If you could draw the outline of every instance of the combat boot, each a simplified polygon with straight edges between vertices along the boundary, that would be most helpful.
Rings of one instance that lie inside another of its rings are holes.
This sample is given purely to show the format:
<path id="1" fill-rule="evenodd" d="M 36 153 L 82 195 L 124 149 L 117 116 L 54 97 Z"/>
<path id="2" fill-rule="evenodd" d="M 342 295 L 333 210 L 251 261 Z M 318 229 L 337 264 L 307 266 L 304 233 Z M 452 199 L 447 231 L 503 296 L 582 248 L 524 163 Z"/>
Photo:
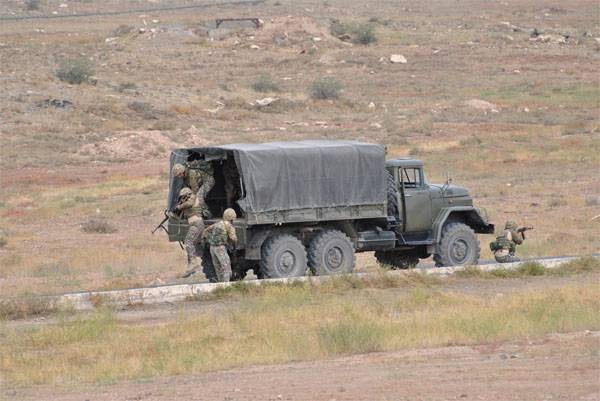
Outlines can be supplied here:
<path id="1" fill-rule="evenodd" d="M 189 262 L 188 265 L 188 270 L 181 275 L 180 274 L 180 278 L 187 278 L 197 273 L 201 266 L 201 258 L 197 257 L 192 257 Z"/>

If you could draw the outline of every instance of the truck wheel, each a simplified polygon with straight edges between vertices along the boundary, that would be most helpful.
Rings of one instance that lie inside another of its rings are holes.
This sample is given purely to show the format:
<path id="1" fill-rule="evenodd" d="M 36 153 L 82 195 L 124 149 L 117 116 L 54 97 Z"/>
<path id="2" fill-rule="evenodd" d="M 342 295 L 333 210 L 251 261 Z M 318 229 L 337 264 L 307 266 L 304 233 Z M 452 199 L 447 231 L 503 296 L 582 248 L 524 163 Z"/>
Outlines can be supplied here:
<path id="1" fill-rule="evenodd" d="M 437 267 L 446 266 L 477 265 L 480 254 L 480 249 L 479 242 L 473 230 L 468 226 L 462 223 L 454 222 L 445 225 L 443 229 L 441 239 L 436 248 L 436 252 L 433 257 Z"/>
<path id="2" fill-rule="evenodd" d="M 419 258 L 415 256 L 407 255 L 400 252 L 394 251 L 376 251 L 374 255 L 378 262 L 381 266 L 389 267 L 394 270 L 399 269 L 408 269 L 415 268 L 419 262 Z"/>
<path id="3" fill-rule="evenodd" d="M 301 241 L 297 238 L 288 234 L 283 234 L 270 238 L 263 244 L 261 252 L 262 256 L 260 263 L 260 273 L 263 278 L 279 278 L 296 277 L 305 275 L 307 266 L 306 251 Z"/>
<path id="4" fill-rule="evenodd" d="M 349 237 L 342 232 L 337 230 L 328 230 L 317 235 L 311 242 L 309 247 L 308 258 L 309 267 L 314 274 L 319 275 L 325 275 L 345 273 L 351 273 L 355 265 L 355 252 L 354 247 Z"/>
<path id="5" fill-rule="evenodd" d="M 209 282 L 214 283 L 218 282 L 218 280 L 217 276 L 209 251 L 205 251 L 202 256 L 202 260 L 201 264 L 202 266 L 202 270 L 204 274 L 209 281 Z"/>

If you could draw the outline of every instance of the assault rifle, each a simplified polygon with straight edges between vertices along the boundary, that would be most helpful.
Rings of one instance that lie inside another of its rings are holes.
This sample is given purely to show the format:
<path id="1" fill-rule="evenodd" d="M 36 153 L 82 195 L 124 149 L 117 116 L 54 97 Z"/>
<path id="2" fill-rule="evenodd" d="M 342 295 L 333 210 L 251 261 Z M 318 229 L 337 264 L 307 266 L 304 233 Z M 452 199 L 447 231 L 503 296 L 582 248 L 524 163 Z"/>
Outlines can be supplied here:
<path id="1" fill-rule="evenodd" d="M 525 238 L 525 232 L 529 230 L 533 230 L 533 226 L 526 226 L 522 227 L 519 227 L 517 230 L 517 232 L 521 233 L 523 237 L 524 240 Z"/>
<path id="2" fill-rule="evenodd" d="M 168 221 L 169 218 L 173 215 L 179 215 L 180 211 L 178 211 L 177 206 L 183 202 L 188 198 L 186 197 L 179 197 L 177 202 L 175 206 L 174 206 L 170 209 L 164 211 L 164 219 L 156 226 L 152 232 L 153 235 L 159 228 L 162 228 L 168 235 L 168 231 L 166 227 L 164 227 L 164 223 Z"/>

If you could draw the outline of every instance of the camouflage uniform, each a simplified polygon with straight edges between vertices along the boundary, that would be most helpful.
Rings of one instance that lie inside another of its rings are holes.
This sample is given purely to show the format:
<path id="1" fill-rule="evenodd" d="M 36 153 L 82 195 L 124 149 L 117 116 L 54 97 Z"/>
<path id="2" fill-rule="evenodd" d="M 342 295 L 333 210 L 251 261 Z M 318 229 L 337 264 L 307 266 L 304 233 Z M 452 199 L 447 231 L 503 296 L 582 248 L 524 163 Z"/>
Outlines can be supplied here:
<path id="1" fill-rule="evenodd" d="M 215 181 L 213 168 L 210 162 L 196 161 L 189 163 L 187 167 L 180 164 L 173 165 L 173 173 L 175 176 L 182 177 L 184 181 L 184 186 L 188 186 L 198 198 L 201 215 L 208 218 L 211 217 L 210 212 L 206 204 L 206 196 L 215 185 Z"/>
<path id="2" fill-rule="evenodd" d="M 185 173 L 184 182 L 187 183 L 199 200 L 200 204 L 201 212 L 204 217 L 210 217 L 210 213 L 206 203 L 206 196 L 215 185 L 214 172 L 212 166 L 209 162 L 202 162 L 204 163 L 199 163 L 192 168 L 187 168 Z"/>
<path id="3" fill-rule="evenodd" d="M 195 273 L 201 264 L 202 248 L 197 245 L 201 243 L 201 237 L 205 227 L 202 217 L 201 210 L 198 197 L 188 188 L 181 189 L 180 195 L 186 192 L 187 196 L 181 196 L 182 200 L 175 208 L 181 212 L 181 218 L 188 220 L 189 228 L 184 243 L 185 249 L 187 254 L 188 266 L 188 270 L 184 273 L 182 277 L 187 277 Z"/>
<path id="4" fill-rule="evenodd" d="M 202 238 L 207 241 L 210 246 L 210 252 L 213 265 L 219 282 L 226 282 L 230 280 L 232 272 L 231 265 L 231 261 L 227 251 L 227 245 L 235 246 L 237 239 L 235 229 L 231 223 L 235 217 L 235 212 L 231 209 L 227 209 L 224 214 L 224 219 L 208 227 L 203 233 Z M 228 218 L 233 214 L 234 218 Z"/>
<path id="5" fill-rule="evenodd" d="M 497 239 L 490 244 L 490 248 L 494 253 L 495 260 L 500 263 L 506 263 L 517 262 L 521 260 L 515 255 L 516 250 L 516 246 L 522 244 L 524 240 L 522 233 L 517 231 L 518 227 L 516 223 L 512 221 L 508 221 L 505 226 L 505 229 L 501 235 L 496 238 Z"/>

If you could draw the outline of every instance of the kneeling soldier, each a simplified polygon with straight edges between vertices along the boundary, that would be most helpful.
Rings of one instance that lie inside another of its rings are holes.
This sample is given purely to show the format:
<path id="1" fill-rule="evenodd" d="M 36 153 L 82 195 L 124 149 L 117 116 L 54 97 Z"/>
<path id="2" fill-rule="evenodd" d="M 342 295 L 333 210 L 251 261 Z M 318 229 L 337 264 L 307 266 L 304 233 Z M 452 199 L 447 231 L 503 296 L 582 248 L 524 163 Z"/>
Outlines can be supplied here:
<path id="1" fill-rule="evenodd" d="M 205 227 L 202 217 L 201 209 L 198 198 L 189 187 L 184 187 L 179 194 L 179 203 L 175 208 L 182 219 L 187 219 L 189 227 L 184 243 L 188 261 L 188 269 L 185 273 L 181 275 L 181 278 L 186 278 L 194 274 L 199 268 L 201 264 L 202 249 L 197 246 L 201 240 L 202 233 Z"/>
<path id="2" fill-rule="evenodd" d="M 523 229 L 519 229 L 517 223 L 513 221 L 506 221 L 505 228 L 502 234 L 496 238 L 496 240 L 490 243 L 490 248 L 494 253 L 495 260 L 500 263 L 504 263 L 519 262 L 520 260 L 515 254 L 516 250 L 516 246 L 522 244 L 524 240 Z"/>
<path id="3" fill-rule="evenodd" d="M 222 220 L 210 226 L 203 232 L 202 237 L 210 246 L 210 252 L 213 265 L 219 282 L 226 282 L 230 281 L 232 271 L 230 258 L 227 252 L 227 247 L 230 246 L 234 249 L 237 242 L 237 238 L 233 222 L 237 216 L 233 209 L 229 208 L 224 211 Z"/>

